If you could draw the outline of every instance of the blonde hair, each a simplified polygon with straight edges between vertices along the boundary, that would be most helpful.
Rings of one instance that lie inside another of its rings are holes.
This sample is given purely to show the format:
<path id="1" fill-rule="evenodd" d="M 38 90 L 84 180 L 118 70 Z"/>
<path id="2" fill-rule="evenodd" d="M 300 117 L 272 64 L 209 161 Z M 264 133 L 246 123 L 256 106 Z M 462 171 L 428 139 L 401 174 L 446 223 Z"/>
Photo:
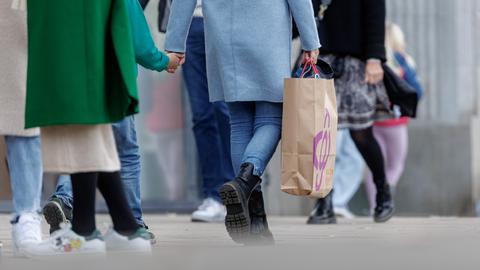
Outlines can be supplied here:
<path id="1" fill-rule="evenodd" d="M 394 51 L 398 52 L 405 53 L 406 49 L 406 44 L 404 32 L 402 30 L 398 25 L 390 22 L 387 22 L 386 29 L 386 47 L 389 48 Z"/>
<path id="2" fill-rule="evenodd" d="M 413 67 L 416 65 L 412 57 L 407 53 L 406 49 L 407 45 L 404 32 L 397 24 L 391 22 L 387 22 L 386 27 L 386 33 L 385 38 L 387 54 L 387 61 L 390 66 L 394 66 L 395 59 L 394 54 L 399 53 L 403 54 L 406 58 L 408 64 Z"/>

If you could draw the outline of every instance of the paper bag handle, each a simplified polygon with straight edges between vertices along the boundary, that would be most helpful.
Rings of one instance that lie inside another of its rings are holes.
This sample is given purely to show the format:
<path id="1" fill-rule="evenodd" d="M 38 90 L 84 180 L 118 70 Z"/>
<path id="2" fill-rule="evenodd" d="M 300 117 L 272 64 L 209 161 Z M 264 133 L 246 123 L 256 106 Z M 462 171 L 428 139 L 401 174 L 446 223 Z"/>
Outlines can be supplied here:
<path id="1" fill-rule="evenodd" d="M 316 79 L 318 79 L 320 78 L 320 74 L 315 64 L 314 65 L 312 61 L 309 61 L 303 65 L 303 68 L 299 78 L 304 78 L 306 74 L 310 69 L 307 69 L 307 67 L 311 68 L 313 71 Z"/>

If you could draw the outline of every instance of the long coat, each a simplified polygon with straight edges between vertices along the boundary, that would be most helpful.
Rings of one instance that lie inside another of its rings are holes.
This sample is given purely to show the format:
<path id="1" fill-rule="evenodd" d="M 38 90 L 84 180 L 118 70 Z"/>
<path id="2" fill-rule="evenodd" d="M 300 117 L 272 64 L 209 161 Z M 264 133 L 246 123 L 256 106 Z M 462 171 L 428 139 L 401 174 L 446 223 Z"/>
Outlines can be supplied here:
<path id="1" fill-rule="evenodd" d="M 10 9 L 12 2 L 7 0 L 1 0 L 0 5 L 0 88 L 0 135 L 29 136 L 33 136 L 38 135 L 38 129 L 24 130 L 25 116 L 26 84 L 27 58 L 27 44 L 26 13 L 22 11 Z"/>
<path id="2" fill-rule="evenodd" d="M 229 102 L 244 101 L 260 101 L 283 102 L 283 87 L 284 79 L 290 77 L 291 61 L 291 43 L 292 15 L 297 23 L 301 36 L 303 50 L 312 50 L 320 47 L 311 0 L 204 0 L 202 5 L 205 22 L 207 69 L 210 97 L 210 101 L 225 101 Z M 185 52 L 186 41 L 191 19 L 198 0 L 174 0 L 172 6 L 167 33 L 165 47 L 168 51 Z"/>
<path id="3" fill-rule="evenodd" d="M 136 85 L 136 67 L 130 23 L 125 0 L 70 0 L 66 1 L 48 0 L 28 0 L 29 61 L 28 66 L 26 122 L 27 127 L 49 126 L 73 124 L 78 125 L 86 125 L 116 122 L 138 111 L 138 97 Z"/>

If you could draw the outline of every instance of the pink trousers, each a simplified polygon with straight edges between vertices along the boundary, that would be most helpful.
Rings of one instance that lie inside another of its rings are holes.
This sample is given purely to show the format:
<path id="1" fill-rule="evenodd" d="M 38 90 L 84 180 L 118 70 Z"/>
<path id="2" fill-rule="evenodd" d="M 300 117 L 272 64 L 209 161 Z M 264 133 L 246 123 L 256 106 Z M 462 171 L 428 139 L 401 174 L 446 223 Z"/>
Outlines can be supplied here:
<path id="1" fill-rule="evenodd" d="M 385 169 L 387 180 L 391 187 L 395 188 L 402 175 L 403 172 L 408 149 L 408 125 L 399 125 L 397 126 L 374 126 L 373 130 L 375 138 L 376 138 L 381 148 L 385 161 Z M 369 171 L 365 184 L 370 207 L 372 210 L 376 204 L 375 200 L 376 190 L 371 174 Z"/>

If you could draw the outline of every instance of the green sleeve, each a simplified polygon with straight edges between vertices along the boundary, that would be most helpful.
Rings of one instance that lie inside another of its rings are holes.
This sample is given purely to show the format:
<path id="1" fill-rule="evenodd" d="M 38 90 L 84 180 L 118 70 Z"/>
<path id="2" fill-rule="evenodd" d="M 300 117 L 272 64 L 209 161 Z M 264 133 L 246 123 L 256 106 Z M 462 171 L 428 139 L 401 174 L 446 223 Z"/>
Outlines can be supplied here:
<path id="1" fill-rule="evenodd" d="M 126 0 L 129 13 L 130 20 L 134 45 L 135 54 L 137 63 L 146 68 L 157 71 L 162 71 L 168 68 L 169 60 L 167 55 L 159 50 L 156 46 L 151 35 L 147 22 L 140 4 L 137 0 Z"/>

